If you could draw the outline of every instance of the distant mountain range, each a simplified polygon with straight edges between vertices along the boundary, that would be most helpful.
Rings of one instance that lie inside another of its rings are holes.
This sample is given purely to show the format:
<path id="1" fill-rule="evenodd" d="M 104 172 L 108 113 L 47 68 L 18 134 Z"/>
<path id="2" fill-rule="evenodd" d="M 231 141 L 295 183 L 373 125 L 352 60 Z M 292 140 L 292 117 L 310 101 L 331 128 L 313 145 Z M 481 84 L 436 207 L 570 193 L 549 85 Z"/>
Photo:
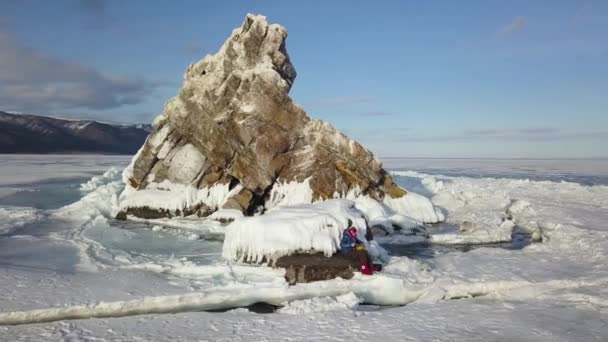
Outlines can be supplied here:
<path id="1" fill-rule="evenodd" d="M 0 153 L 22 153 L 26 154 L 73 153 L 124 154 L 134 154 L 142 145 L 151 130 L 151 125 L 140 124 L 136 125 L 124 125 L 103 123 L 91 120 L 67 120 L 35 115 L 15 114 L 0 111 Z"/>

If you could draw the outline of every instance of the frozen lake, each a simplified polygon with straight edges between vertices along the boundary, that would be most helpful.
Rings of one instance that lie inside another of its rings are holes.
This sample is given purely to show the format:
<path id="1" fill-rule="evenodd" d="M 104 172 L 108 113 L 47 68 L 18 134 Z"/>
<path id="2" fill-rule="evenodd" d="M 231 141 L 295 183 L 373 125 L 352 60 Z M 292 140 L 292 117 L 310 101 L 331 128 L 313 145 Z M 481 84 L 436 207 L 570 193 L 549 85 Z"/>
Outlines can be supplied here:
<path id="1" fill-rule="evenodd" d="M 381 275 L 368 279 L 336 282 L 333 290 L 302 286 L 301 291 L 317 291 L 321 297 L 284 302 L 278 311 L 267 316 L 239 309 L 222 312 L 198 312 L 68 321 L 17 326 L 0 326 L 0 340 L 264 340 L 307 339 L 365 340 L 375 338 L 391 340 L 527 340 L 531 341 L 604 340 L 608 333 L 608 259 L 608 161 L 562 160 L 486 160 L 388 159 L 384 162 L 399 184 L 428 197 L 447 213 L 447 224 L 427 228 L 436 241 L 448 242 L 448 246 L 409 253 L 400 236 L 390 242 L 394 253 L 412 257 L 394 257 Z M 165 306 L 168 295 L 224 292 L 236 297 L 266 290 L 291 296 L 279 270 L 228 264 L 221 259 L 222 241 L 208 238 L 224 229 L 217 223 L 186 220 L 148 223 L 117 221 L 110 216 L 113 197 L 121 191 L 120 170 L 130 162 L 130 156 L 36 156 L 0 155 L 0 291 L 0 312 L 4 312 L 138 299 L 149 296 Z M 514 214 L 524 224 L 541 228 L 544 242 L 516 248 L 497 246 L 469 249 L 450 247 L 449 242 L 468 241 L 494 242 L 507 207 L 515 201 L 527 204 Z M 378 310 L 357 307 L 367 290 L 371 293 L 377 288 L 387 297 L 409 305 Z M 471 221 L 480 231 L 462 235 L 456 227 Z M 345 324 L 353 329 L 344 333 Z"/>
<path id="2" fill-rule="evenodd" d="M 593 160 L 579 159 L 569 159 L 557 160 L 545 159 L 541 160 L 521 159 L 419 159 L 397 158 L 383 158 L 384 166 L 389 170 L 401 170 L 416 171 L 431 175 L 439 175 L 459 177 L 527 179 L 538 181 L 546 180 L 556 182 L 562 181 L 579 183 L 585 185 L 608 185 L 608 159 Z"/>

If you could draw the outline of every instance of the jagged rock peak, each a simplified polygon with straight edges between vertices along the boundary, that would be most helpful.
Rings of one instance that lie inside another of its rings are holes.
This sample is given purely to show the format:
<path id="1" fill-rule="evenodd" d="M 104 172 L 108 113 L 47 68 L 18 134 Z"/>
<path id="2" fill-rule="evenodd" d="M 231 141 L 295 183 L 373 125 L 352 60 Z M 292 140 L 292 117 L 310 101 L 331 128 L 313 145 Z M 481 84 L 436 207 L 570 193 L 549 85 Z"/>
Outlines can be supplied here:
<path id="1" fill-rule="evenodd" d="M 216 55 L 207 56 L 202 60 L 189 66 L 184 77 L 185 81 L 181 94 L 188 94 L 188 90 L 194 90 L 194 95 L 202 95 L 207 91 L 213 92 L 218 89 L 220 85 L 231 86 L 235 83 L 225 83 L 229 77 L 231 82 L 235 79 L 249 81 L 256 77 L 262 77 L 269 82 L 276 82 L 277 90 L 288 92 L 296 76 L 296 72 L 285 49 L 285 41 L 287 37 L 287 30 L 278 24 L 268 24 L 264 16 L 248 14 L 240 28 L 234 30 Z M 204 98 L 195 96 L 192 100 L 204 100 Z"/>
<path id="2" fill-rule="evenodd" d="M 325 122 L 312 119 L 290 99 L 288 93 L 297 75 L 286 49 L 287 30 L 280 25 L 268 23 L 263 16 L 248 14 L 240 28 L 235 29 L 217 53 L 189 66 L 184 76 L 184 82 L 179 94 L 166 103 L 164 110 L 154 123 L 154 129 L 124 174 L 127 188 L 121 197 L 121 217 L 129 214 L 148 217 L 196 214 L 206 216 L 221 208 L 237 210 L 249 214 L 279 205 L 294 204 L 336 197 L 367 195 L 378 200 L 403 197 L 407 192 L 395 184 L 372 153 Z"/>

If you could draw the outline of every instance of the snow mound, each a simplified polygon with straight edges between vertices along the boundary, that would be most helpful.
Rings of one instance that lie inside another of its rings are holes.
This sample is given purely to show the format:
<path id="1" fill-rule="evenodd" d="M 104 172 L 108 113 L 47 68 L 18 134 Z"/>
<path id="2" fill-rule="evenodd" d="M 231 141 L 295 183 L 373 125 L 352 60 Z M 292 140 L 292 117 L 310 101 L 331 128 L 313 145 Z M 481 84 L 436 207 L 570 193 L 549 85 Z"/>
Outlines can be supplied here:
<path id="1" fill-rule="evenodd" d="M 424 197 L 414 193 L 409 193 L 405 197 L 413 195 L 415 199 L 412 202 L 420 201 L 420 205 L 412 206 L 410 210 L 404 212 L 402 207 L 397 209 L 403 210 L 399 213 L 384 203 L 376 201 L 368 196 L 361 196 L 354 198 L 356 208 L 363 212 L 368 223 L 368 227 L 382 227 L 386 232 L 390 234 L 397 230 L 409 230 L 423 226 L 423 221 L 417 219 L 414 217 L 425 217 L 429 210 L 436 211 L 431 202 L 427 200 L 422 200 L 416 196 Z M 436 222 L 444 221 L 443 215 L 435 218 Z M 394 201 L 400 204 L 400 201 L 392 199 L 388 201 Z M 428 204 L 432 208 L 427 208 Z M 441 212 L 437 209 L 440 214 Z"/>
<path id="2" fill-rule="evenodd" d="M 515 226 L 515 231 L 531 234 L 533 240 L 541 240 L 543 232 L 541 227 L 547 224 L 539 220 L 538 215 L 532 207 L 531 203 L 525 200 L 513 199 L 505 211 L 506 217 L 513 221 Z"/>
<path id="3" fill-rule="evenodd" d="M 124 188 L 122 180 L 122 172 L 117 167 L 112 167 L 100 176 L 95 176 L 85 183 L 80 184 L 80 190 L 87 194 L 78 201 L 58 209 L 53 212 L 53 217 L 70 220 L 90 221 L 99 216 L 109 218 L 115 216 L 118 205 L 118 196 Z"/>
<path id="4" fill-rule="evenodd" d="M 445 216 L 442 211 L 434 206 L 430 199 L 414 192 L 408 192 L 408 194 L 400 198 L 393 198 L 386 196 L 383 202 L 395 212 L 425 223 L 437 223 L 445 220 Z"/>
<path id="5" fill-rule="evenodd" d="M 369 226 L 381 226 L 389 233 L 393 233 L 393 225 L 409 227 L 423 223 L 435 223 L 444 221 L 445 217 L 442 211 L 434 206 L 430 199 L 414 192 L 409 192 L 401 198 L 393 198 L 386 196 L 383 203 L 361 193 L 360 188 L 356 187 L 347 193 L 335 193 L 333 198 L 343 198 L 355 201 L 357 209 L 364 213 Z M 313 192 L 310 186 L 310 179 L 300 182 L 295 181 L 275 184 L 270 193 L 270 198 L 266 204 L 266 209 L 312 203 L 313 199 Z"/>
<path id="6" fill-rule="evenodd" d="M 278 208 L 260 216 L 242 218 L 232 223 L 227 228 L 223 248 L 223 255 L 226 259 L 259 263 L 297 252 L 306 252 L 313 251 L 322 252 L 329 257 L 338 250 L 342 232 L 348 225 L 349 219 L 353 222 L 353 226 L 359 230 L 359 239 L 365 241 L 366 224 L 362 213 L 357 210 L 353 201 L 341 199 L 334 199 L 316 203 Z"/>
<path id="7" fill-rule="evenodd" d="M 390 219 L 392 215 L 392 210 L 385 205 L 373 199 L 368 196 L 361 196 L 354 199 L 356 208 L 363 212 L 368 223 L 369 227 L 379 226 L 383 228 L 387 233 L 393 233 L 393 225 Z"/>
<path id="8" fill-rule="evenodd" d="M 111 167 L 111 168 L 107 170 L 103 175 L 97 176 L 92 177 L 89 181 L 80 185 L 80 190 L 83 192 L 91 192 L 95 190 L 101 186 L 110 182 L 120 180 L 121 178 L 122 172 L 119 168 L 115 167 Z"/>
<path id="9" fill-rule="evenodd" d="M 321 297 L 301 300 L 285 303 L 283 307 L 276 311 L 278 314 L 302 315 L 317 312 L 350 309 L 354 308 L 362 302 L 361 298 L 357 297 L 354 293 L 351 292 L 344 295 L 333 297 Z"/>
<path id="10" fill-rule="evenodd" d="M 98 216 L 110 217 L 114 217 L 118 203 L 118 195 L 125 186 L 119 179 L 105 184 L 101 184 L 78 201 L 58 209 L 52 214 L 56 217 L 71 220 L 81 220 L 88 221 L 93 219 Z"/>

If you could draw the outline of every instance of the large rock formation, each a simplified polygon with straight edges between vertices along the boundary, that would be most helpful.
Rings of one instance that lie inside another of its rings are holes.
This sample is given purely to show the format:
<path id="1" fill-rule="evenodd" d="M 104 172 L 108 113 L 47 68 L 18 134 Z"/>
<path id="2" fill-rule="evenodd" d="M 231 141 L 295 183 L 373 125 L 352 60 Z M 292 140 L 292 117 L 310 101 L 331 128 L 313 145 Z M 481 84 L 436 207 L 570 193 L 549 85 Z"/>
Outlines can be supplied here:
<path id="1" fill-rule="evenodd" d="M 126 189 L 122 196 L 120 216 L 167 216 L 196 214 L 205 216 L 219 209 L 234 209 L 250 214 L 278 204 L 289 204 L 338 197 L 367 195 L 381 202 L 385 197 L 398 198 L 406 195 L 406 191 L 396 185 L 372 153 L 325 122 L 311 118 L 291 100 L 288 93 L 296 77 L 296 71 L 290 61 L 286 48 L 287 30 L 279 25 L 268 24 L 264 16 L 248 15 L 241 27 L 234 30 L 218 53 L 189 66 L 185 74 L 183 86 L 179 94 L 167 103 L 163 113 L 154 121 L 154 129 L 125 173 Z"/>

